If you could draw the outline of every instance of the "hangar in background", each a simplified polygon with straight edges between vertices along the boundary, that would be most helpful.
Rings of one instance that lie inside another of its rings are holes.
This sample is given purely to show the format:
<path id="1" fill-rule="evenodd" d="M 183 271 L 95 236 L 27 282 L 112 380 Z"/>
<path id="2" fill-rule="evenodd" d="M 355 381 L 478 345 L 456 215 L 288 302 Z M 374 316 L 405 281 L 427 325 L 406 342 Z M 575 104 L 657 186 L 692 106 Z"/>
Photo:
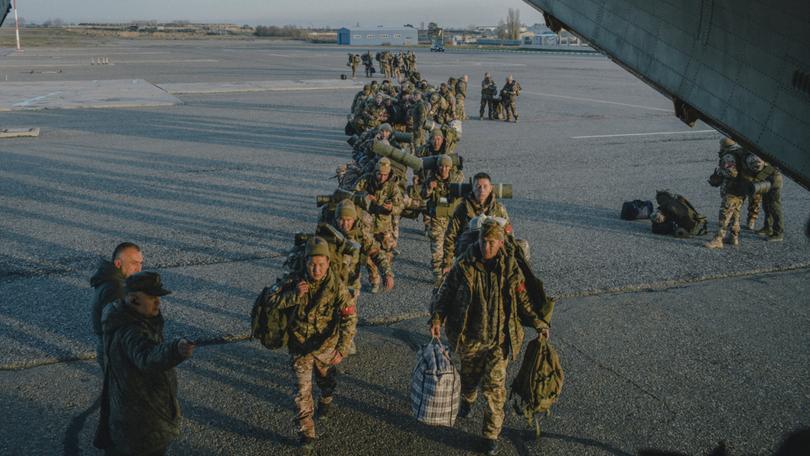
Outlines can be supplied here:
<path id="1" fill-rule="evenodd" d="M 418 44 L 418 30 L 412 27 L 384 27 L 380 26 L 369 28 L 342 28 L 338 30 L 337 37 L 337 43 L 340 45 L 365 46 L 381 46 L 385 45 L 396 46 L 409 46 Z"/>

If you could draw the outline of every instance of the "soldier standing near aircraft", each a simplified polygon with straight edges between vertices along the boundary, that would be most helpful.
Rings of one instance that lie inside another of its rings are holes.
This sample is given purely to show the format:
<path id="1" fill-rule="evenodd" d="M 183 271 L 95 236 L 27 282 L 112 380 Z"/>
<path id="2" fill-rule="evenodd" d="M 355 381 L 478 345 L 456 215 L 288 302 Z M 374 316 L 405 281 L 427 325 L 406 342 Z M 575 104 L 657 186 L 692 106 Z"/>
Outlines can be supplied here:
<path id="1" fill-rule="evenodd" d="M 719 153 L 720 157 L 719 165 L 715 172 L 722 180 L 720 186 L 722 203 L 719 213 L 718 230 L 714 238 L 703 245 L 711 249 L 722 249 L 725 241 L 734 246 L 739 246 L 740 218 L 740 212 L 746 193 L 744 182 L 740 174 L 743 149 L 734 141 L 729 138 L 724 138 L 720 140 L 721 147 Z M 726 238 L 730 228 L 730 237 Z"/>
<path id="2" fill-rule="evenodd" d="M 464 178 L 463 172 L 456 170 L 453 166 L 453 161 L 449 155 L 442 154 L 439 159 L 439 165 L 436 171 L 429 176 L 422 187 L 422 198 L 427 201 L 427 210 L 430 218 L 426 220 L 429 224 L 428 233 L 430 241 L 431 257 L 431 267 L 434 279 L 434 285 L 436 289 L 440 285 L 443 274 L 442 268 L 444 256 L 443 254 L 444 238 L 448 223 L 448 217 L 453 205 L 449 203 L 450 195 L 449 184 L 454 183 L 461 183 Z"/>
<path id="3" fill-rule="evenodd" d="M 484 116 L 485 110 L 487 110 L 488 118 L 492 121 L 494 112 L 494 98 L 497 93 L 497 86 L 493 79 L 490 77 L 489 73 L 485 73 L 484 78 L 481 84 L 481 97 L 479 113 L 479 120 L 482 120 Z"/>
<path id="4" fill-rule="evenodd" d="M 468 75 L 464 75 L 456 81 L 455 93 L 456 101 L 456 118 L 460 120 L 467 120 L 468 118 L 465 111 L 465 107 L 464 103 L 467 95 Z"/>
<path id="5" fill-rule="evenodd" d="M 522 88 L 518 82 L 513 79 L 512 75 L 509 75 L 506 79 L 506 83 L 501 91 L 501 101 L 505 114 L 505 121 L 509 122 L 513 117 L 515 124 L 518 120 L 518 115 L 516 111 L 516 101 Z"/>

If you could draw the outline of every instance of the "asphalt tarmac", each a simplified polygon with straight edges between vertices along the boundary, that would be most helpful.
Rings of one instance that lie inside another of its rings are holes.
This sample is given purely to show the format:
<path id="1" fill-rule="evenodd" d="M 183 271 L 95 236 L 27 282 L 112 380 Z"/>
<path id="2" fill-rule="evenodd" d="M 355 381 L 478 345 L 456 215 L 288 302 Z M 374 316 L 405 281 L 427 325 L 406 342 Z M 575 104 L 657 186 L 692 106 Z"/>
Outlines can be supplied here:
<path id="1" fill-rule="evenodd" d="M 0 360 L 2 454 L 95 454 L 88 448 L 97 414 L 91 407 L 98 393 L 98 370 L 92 359 L 94 339 L 89 325 L 90 277 L 100 257 L 108 257 L 117 243 L 127 239 L 143 246 L 147 269 L 160 271 L 173 294 L 163 302 L 168 334 L 203 340 L 244 338 L 250 307 L 259 290 L 275 280 L 295 232 L 313 228 L 317 215 L 314 195 L 331 193 L 335 167 L 351 159 L 342 129 L 357 83 L 338 79 L 346 71 L 346 47 L 257 41 L 162 42 L 124 41 L 97 48 L 33 49 L 0 57 L 0 70 L 14 85 L 0 85 L 0 100 L 30 100 L 29 92 L 58 83 L 79 93 L 93 81 L 141 80 L 158 88 L 147 93 L 178 100 L 164 105 L 105 108 L 102 96 L 97 107 L 66 109 L 60 94 L 0 114 L 1 128 L 41 127 L 40 138 L 3 139 L 0 145 Z M 670 102 L 603 57 L 500 53 L 433 54 L 417 49 L 419 71 L 432 82 L 469 73 L 468 115 L 459 151 L 465 158 L 465 175 L 487 170 L 497 182 L 513 183 L 516 197 L 505 202 L 518 235 L 531 243 L 536 271 L 559 301 L 553 334 L 569 376 L 555 414 L 544 421 L 545 439 L 528 443 L 525 424 L 511 414 L 504 440 L 504 454 L 634 454 L 639 448 L 652 447 L 701 454 L 726 439 L 736 454 L 769 454 L 784 433 L 809 424 L 807 291 L 810 244 L 803 233 L 810 206 L 810 194 L 788 179 L 783 190 L 786 241 L 769 244 L 744 231 L 741 247 L 710 251 L 701 246 L 709 238 L 681 239 L 652 235 L 648 221 L 624 222 L 618 216 L 623 200 L 654 199 L 656 190 L 667 188 L 688 198 L 716 230 L 720 193 L 705 182 L 715 165 L 719 134 L 702 124 L 690 130 L 672 115 Z M 428 428 L 411 419 L 407 395 L 415 345 L 425 342 L 424 325 L 430 295 L 429 246 L 417 222 L 405 220 L 395 267 L 397 284 L 392 292 L 360 296 L 361 354 L 346 362 L 337 417 L 326 424 L 317 448 L 324 454 L 464 454 L 473 450 L 482 409 L 452 429 Z M 172 454 L 250 454 L 294 452 L 290 375 L 285 354 L 265 350 L 252 341 L 203 347 L 180 371 L 186 423 Z M 509 72 L 522 84 L 519 124 L 477 120 L 478 84 L 485 70 L 501 85 Z M 93 57 L 109 57 L 110 65 L 90 65 Z"/>

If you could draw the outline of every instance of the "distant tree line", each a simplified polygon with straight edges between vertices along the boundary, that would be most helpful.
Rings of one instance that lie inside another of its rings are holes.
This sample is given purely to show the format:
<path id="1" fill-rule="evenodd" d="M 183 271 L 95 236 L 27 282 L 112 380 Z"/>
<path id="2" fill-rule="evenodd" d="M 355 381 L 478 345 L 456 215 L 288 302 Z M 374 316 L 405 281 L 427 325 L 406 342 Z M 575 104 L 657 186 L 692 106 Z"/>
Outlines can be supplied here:
<path id="1" fill-rule="evenodd" d="M 311 30 L 290 25 L 280 26 L 260 26 L 262 25 L 256 27 L 254 35 L 258 36 L 281 37 L 285 37 L 297 39 L 306 39 Z"/>

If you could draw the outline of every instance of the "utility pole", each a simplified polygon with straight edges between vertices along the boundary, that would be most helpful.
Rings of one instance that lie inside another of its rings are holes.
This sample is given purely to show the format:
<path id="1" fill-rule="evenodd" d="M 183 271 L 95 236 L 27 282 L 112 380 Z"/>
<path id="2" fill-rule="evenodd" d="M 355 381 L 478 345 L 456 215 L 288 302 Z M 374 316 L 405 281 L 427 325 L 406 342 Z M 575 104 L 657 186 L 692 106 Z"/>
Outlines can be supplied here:
<path id="1" fill-rule="evenodd" d="M 13 4 L 15 20 L 16 38 L 16 48 L 17 52 L 22 52 L 21 47 L 20 40 L 19 27 L 19 23 L 16 4 L 16 0 L 13 0 Z"/>

